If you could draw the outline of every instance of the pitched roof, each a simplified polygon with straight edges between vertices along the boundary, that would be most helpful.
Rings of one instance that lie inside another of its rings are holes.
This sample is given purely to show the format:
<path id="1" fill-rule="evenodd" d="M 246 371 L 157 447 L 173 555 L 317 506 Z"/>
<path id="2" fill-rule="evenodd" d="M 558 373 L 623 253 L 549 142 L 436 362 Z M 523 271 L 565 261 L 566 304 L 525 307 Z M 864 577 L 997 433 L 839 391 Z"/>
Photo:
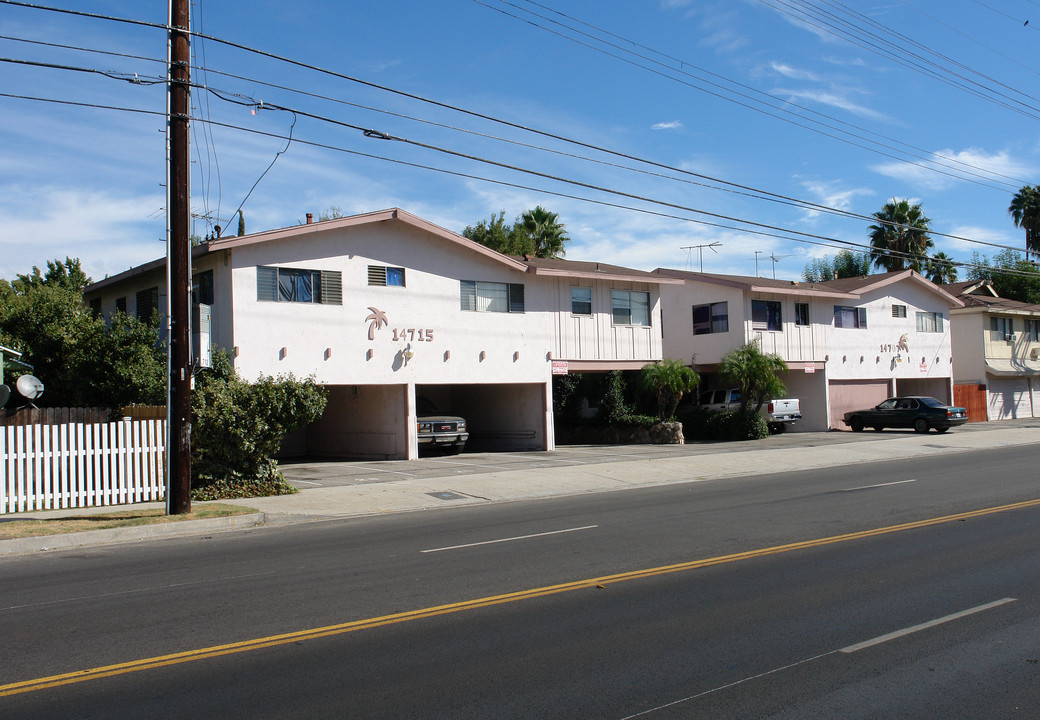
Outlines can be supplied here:
<path id="1" fill-rule="evenodd" d="M 655 284 L 681 284 L 681 280 L 648 272 L 605 263 L 586 261 L 575 261 L 557 258 L 518 257 L 527 267 L 527 271 L 535 275 L 550 276 L 562 276 L 584 278 L 643 282 Z"/>
<path id="2" fill-rule="evenodd" d="M 829 287 L 824 284 L 766 278 L 683 271 L 665 268 L 656 268 L 652 274 L 679 279 L 733 287 L 752 292 L 762 292 L 808 296 L 840 298 L 855 298 L 853 294 Z"/>

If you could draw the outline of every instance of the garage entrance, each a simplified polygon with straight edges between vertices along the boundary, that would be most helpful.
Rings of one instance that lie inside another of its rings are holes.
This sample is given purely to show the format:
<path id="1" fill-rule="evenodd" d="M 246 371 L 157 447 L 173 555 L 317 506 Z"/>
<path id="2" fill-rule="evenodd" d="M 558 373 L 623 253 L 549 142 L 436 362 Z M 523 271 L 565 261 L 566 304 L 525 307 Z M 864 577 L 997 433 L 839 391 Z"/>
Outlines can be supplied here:
<path id="1" fill-rule="evenodd" d="M 470 385 L 472 384 L 416 385 L 416 397 L 427 397 L 441 412 L 466 418 L 469 435 L 466 450 L 481 452 L 537 450 L 553 449 L 546 440 L 552 437 L 551 418 L 547 398 L 548 389 L 546 384 L 532 383 Z"/>
<path id="2" fill-rule="evenodd" d="M 847 429 L 843 421 L 844 412 L 873 407 L 890 396 L 889 380 L 837 380 L 830 383 L 829 388 L 830 429 Z"/>

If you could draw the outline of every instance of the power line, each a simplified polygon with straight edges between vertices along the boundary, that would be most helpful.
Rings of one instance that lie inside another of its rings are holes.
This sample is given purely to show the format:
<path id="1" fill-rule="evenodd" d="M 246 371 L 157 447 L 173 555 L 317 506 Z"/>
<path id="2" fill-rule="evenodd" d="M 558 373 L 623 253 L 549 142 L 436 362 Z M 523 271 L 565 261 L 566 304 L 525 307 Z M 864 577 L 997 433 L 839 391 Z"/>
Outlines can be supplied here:
<path id="1" fill-rule="evenodd" d="M 840 250 L 853 248 L 868 252 L 874 249 L 870 245 L 819 235 L 815 235 L 740 219 L 720 217 L 735 222 L 754 226 L 750 228 L 727 224 L 562 192 L 522 184 L 359 151 L 324 143 L 286 136 L 237 125 L 198 118 L 192 118 L 196 121 L 260 136 L 280 139 L 307 146 L 472 180 L 525 190 L 577 201 L 715 228 L 763 237 L 767 237 Z M 156 111 L 29 96 L 0 92 L 0 97 L 4 97 L 72 106 L 134 113 L 166 118 L 166 113 Z M 956 266 L 1030 277 L 1036 274 L 1010 269 L 997 269 L 984 265 L 954 261 Z M 884 250 L 883 255 L 908 259 L 930 260 L 929 256 L 890 250 Z M 635 196 L 561 179 L 560 182 L 570 183 L 611 194 L 618 194 L 634 199 L 644 200 Z M 968 242 L 1019 252 L 1017 248 L 963 238 L 959 238 Z M 696 213 L 700 211 L 649 199 L 643 201 Z"/>

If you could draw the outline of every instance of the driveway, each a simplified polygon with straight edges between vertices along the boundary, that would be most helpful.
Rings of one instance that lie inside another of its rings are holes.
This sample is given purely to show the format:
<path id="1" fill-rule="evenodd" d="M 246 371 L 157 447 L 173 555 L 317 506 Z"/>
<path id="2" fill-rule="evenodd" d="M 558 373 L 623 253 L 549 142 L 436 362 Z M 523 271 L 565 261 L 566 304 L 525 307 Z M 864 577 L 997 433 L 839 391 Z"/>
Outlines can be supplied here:
<path id="1" fill-rule="evenodd" d="M 453 456 L 431 455 L 415 460 L 286 460 L 279 463 L 283 473 L 292 484 L 300 489 L 370 484 L 401 480 L 437 478 L 544 468 L 556 468 L 628 461 L 743 452 L 751 450 L 825 446 L 867 442 L 880 442 L 915 434 L 912 430 L 891 429 L 880 432 L 853 433 L 849 431 L 809 432 L 790 432 L 754 441 L 730 442 L 691 442 L 684 445 L 559 445 L 555 451 L 465 453 Z M 954 429 L 942 438 L 947 441 L 957 434 L 984 432 L 1010 426 L 1040 428 L 1040 418 L 982 423 L 971 423 Z"/>

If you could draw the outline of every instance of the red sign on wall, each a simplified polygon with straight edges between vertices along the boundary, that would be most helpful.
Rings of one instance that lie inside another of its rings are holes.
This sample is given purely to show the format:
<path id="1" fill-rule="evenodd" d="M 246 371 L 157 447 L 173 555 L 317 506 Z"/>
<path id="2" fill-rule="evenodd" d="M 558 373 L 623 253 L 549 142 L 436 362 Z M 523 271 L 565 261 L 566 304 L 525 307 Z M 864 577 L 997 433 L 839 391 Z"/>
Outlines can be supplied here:
<path id="1" fill-rule="evenodd" d="M 552 375 L 564 375 L 569 373 L 568 365 L 568 361 L 564 360 L 552 360 Z"/>

